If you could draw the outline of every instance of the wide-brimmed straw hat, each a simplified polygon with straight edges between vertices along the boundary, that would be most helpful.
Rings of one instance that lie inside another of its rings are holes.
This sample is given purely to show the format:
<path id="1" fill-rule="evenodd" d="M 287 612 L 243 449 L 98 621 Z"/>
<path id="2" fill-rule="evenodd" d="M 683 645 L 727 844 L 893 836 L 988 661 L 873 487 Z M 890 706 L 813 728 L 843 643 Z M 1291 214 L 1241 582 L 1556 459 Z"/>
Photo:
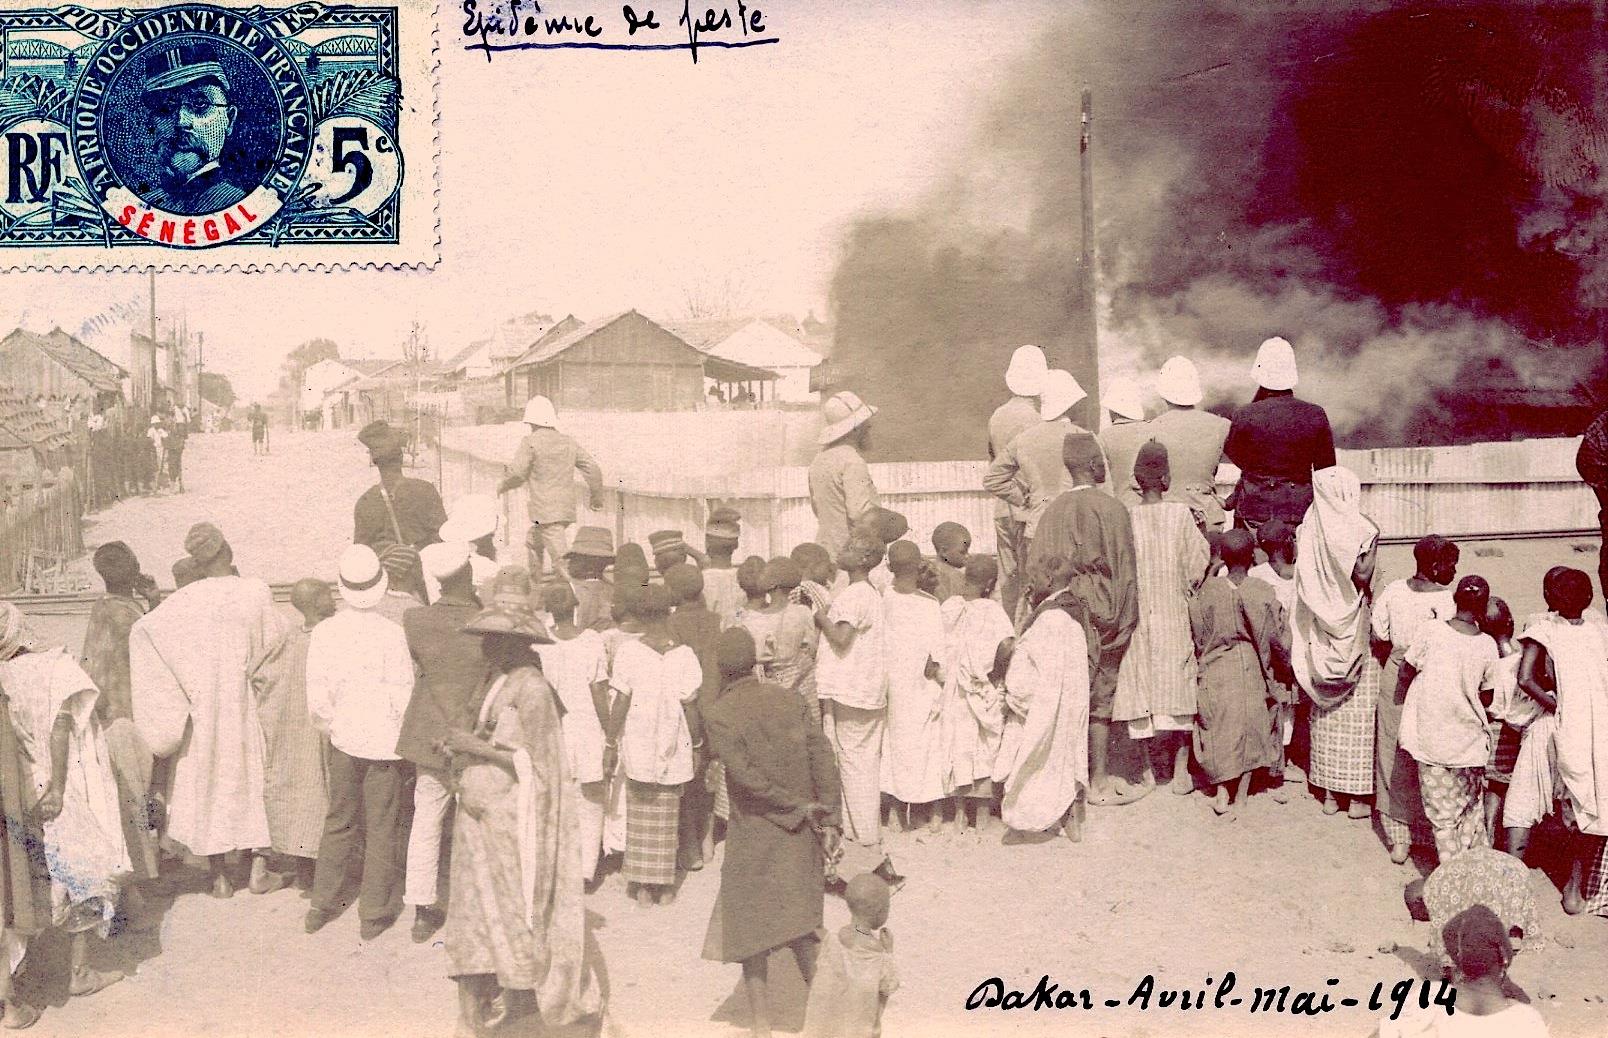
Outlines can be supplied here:
<path id="1" fill-rule="evenodd" d="M 1040 402 L 1040 415 L 1042 420 L 1049 421 L 1059 418 L 1088 395 L 1070 372 L 1062 369 L 1055 369 L 1048 372 L 1045 377 Z"/>
<path id="2" fill-rule="evenodd" d="M 1158 374 L 1156 385 L 1157 393 L 1168 403 L 1182 407 L 1194 407 L 1200 403 L 1204 395 L 1196 366 L 1188 357 L 1174 356 L 1166 361 Z"/>
<path id="3" fill-rule="evenodd" d="M 1253 369 L 1253 377 L 1258 385 L 1270 391 L 1280 391 L 1293 390 L 1298 383 L 1298 372 L 1293 346 L 1283 337 L 1275 337 L 1265 340 L 1260 346 Z"/>
<path id="4" fill-rule="evenodd" d="M 356 609 L 373 609 L 383 599 L 389 588 L 388 577 L 373 549 L 365 545 L 353 544 L 344 551 L 339 561 L 339 593 L 346 604 Z"/>
<path id="5" fill-rule="evenodd" d="M 878 409 L 866 404 L 852 391 L 841 391 L 829 398 L 823 406 L 823 415 L 826 425 L 819 436 L 818 441 L 822 446 L 831 444 L 841 439 L 869 420 L 877 413 Z"/>
<path id="6" fill-rule="evenodd" d="M 1013 352 L 1005 377 L 1007 387 L 1014 395 L 1029 397 L 1041 395 L 1048 370 L 1046 357 L 1042 350 L 1034 345 L 1022 345 Z"/>
<path id="7" fill-rule="evenodd" d="M 462 630 L 466 633 L 484 635 L 490 634 L 503 635 L 525 639 L 538 644 L 553 644 L 555 639 L 533 610 L 494 605 L 476 615 Z"/>

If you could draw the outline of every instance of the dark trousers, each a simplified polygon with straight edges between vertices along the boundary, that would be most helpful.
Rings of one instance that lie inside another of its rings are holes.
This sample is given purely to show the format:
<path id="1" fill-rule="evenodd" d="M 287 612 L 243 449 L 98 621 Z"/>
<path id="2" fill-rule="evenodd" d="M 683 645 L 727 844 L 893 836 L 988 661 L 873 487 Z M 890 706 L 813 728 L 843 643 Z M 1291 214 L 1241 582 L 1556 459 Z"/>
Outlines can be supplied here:
<path id="1" fill-rule="evenodd" d="M 314 908 L 333 913 L 347 908 L 350 902 L 343 889 L 355 855 L 361 846 L 362 866 L 358 915 L 364 922 L 395 918 L 402 910 L 405 874 L 404 792 L 408 763 L 404 761 L 378 761 L 353 757 L 333 748 L 330 753 L 329 784 L 329 808 L 319 848 L 311 899 Z"/>
<path id="2" fill-rule="evenodd" d="M 1022 595 L 1022 573 L 1026 559 L 1025 524 L 1006 515 L 995 519 L 1000 601 L 1007 615 L 1013 617 L 1017 615 L 1018 603 Z"/>

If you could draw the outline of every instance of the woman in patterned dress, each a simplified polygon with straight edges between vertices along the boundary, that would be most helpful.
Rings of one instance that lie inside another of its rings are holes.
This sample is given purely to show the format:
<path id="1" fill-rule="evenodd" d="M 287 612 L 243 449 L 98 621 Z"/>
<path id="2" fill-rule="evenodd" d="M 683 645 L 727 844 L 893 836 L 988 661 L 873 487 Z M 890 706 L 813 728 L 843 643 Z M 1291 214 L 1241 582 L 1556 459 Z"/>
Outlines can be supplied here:
<path id="1" fill-rule="evenodd" d="M 471 1036 L 484 1027 L 495 1027 L 533 1002 L 543 1026 L 563 1026 L 602 1011 L 602 994 L 585 954 L 586 936 L 578 787 L 570 780 L 555 691 L 544 677 L 532 643 L 551 644 L 553 639 L 532 612 L 497 605 L 479 614 L 464 630 L 482 635 L 484 654 L 495 672 L 474 732 L 452 731 L 439 746 L 451 759 L 458 806 L 454 819 L 450 893 L 443 941 L 459 991 L 459 1036 Z"/>
<path id="2" fill-rule="evenodd" d="M 1313 704 L 1310 723 L 1311 757 L 1308 780 L 1318 791 L 1326 813 L 1333 814 L 1346 805 L 1349 818 L 1369 818 L 1368 798 L 1374 793 L 1374 748 L 1379 669 L 1369 650 L 1369 611 L 1379 529 L 1360 512 L 1361 481 L 1349 470 L 1336 466 L 1316 472 L 1313 479 L 1314 499 L 1297 533 L 1296 604 L 1292 626 L 1292 668 L 1300 687 Z"/>

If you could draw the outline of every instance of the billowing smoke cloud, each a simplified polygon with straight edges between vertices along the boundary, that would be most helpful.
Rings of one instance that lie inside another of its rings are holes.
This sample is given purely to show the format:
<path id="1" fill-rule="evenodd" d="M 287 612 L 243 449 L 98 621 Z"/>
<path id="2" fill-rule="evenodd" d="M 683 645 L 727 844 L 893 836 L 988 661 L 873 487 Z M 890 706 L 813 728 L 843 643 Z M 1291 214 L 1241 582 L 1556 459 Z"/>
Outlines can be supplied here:
<path id="1" fill-rule="evenodd" d="M 1246 399 L 1250 358 L 1263 337 L 1282 333 L 1298 345 L 1306 394 L 1327 406 L 1344 441 L 1361 446 L 1509 435 L 1509 418 L 1494 410 L 1470 418 L 1465 397 L 1486 383 L 1553 389 L 1558 400 L 1600 372 L 1602 308 L 1608 305 L 1608 133 L 1593 112 L 1605 41 L 1588 8 L 1359 10 L 1354 3 L 1296 3 L 1270 7 L 1109 2 L 1064 17 L 1004 76 L 988 116 L 942 188 L 912 210 L 865 219 L 850 229 L 832 288 L 839 360 L 848 381 L 884 408 L 879 443 L 884 457 L 978 457 L 987 413 L 1003 396 L 1001 374 L 1010 350 L 1024 341 L 1044 345 L 1054 364 L 1087 371 L 1079 272 L 1078 104 L 1083 85 L 1093 89 L 1101 374 L 1146 374 L 1175 352 L 1197 359 L 1216 405 Z"/>

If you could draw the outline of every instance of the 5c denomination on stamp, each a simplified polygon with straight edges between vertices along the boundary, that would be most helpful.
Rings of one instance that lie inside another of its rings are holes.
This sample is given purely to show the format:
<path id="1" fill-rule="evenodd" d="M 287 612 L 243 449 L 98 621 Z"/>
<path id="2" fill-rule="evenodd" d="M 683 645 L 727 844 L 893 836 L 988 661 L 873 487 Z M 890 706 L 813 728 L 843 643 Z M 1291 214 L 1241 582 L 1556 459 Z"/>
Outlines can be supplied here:
<path id="1" fill-rule="evenodd" d="M 433 263 L 436 251 L 431 11 L 427 6 L 356 6 L 303 2 L 280 7 L 180 3 L 145 9 L 79 6 L 0 11 L 0 264 L 7 269 L 43 266 L 168 266 Z"/>

